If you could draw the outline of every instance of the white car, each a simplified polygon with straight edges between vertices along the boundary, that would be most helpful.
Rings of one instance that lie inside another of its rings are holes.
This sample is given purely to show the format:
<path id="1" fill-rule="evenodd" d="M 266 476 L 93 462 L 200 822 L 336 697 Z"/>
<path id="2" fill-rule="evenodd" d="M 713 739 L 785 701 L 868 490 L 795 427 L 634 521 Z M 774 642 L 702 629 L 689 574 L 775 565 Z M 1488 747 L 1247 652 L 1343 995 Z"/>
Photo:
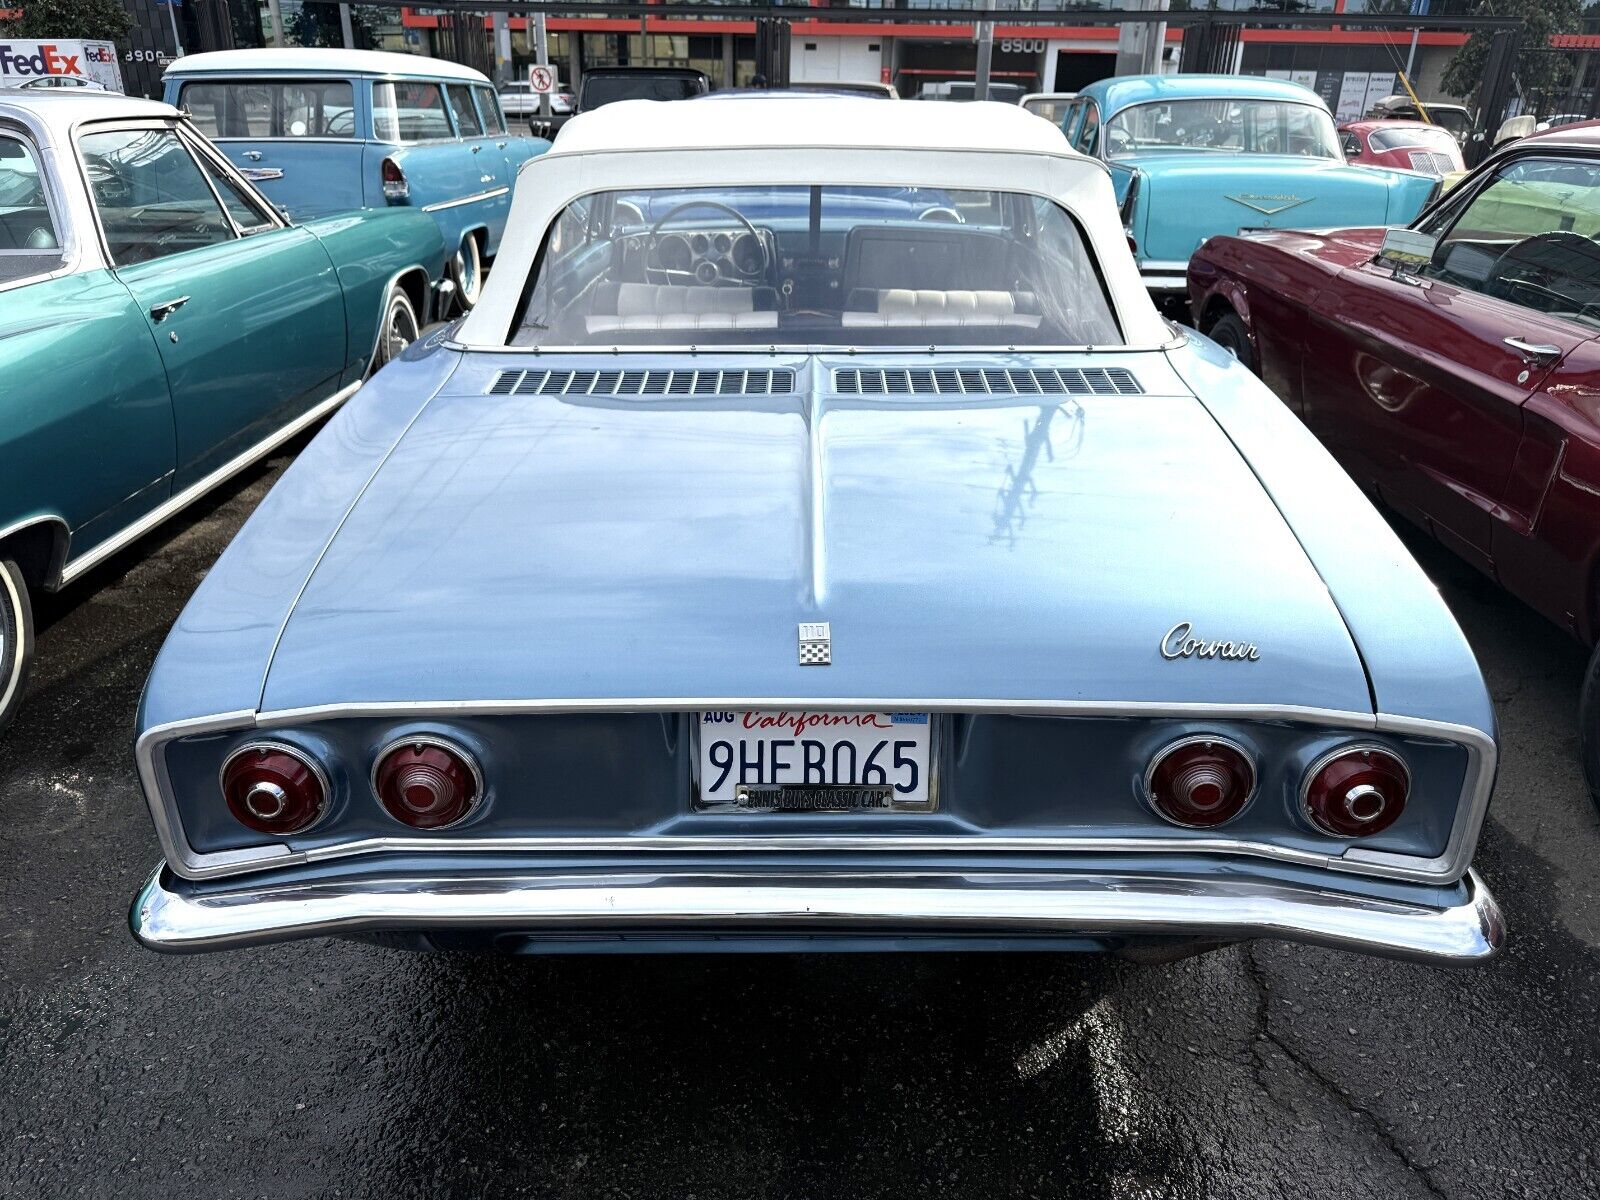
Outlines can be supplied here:
<path id="1" fill-rule="evenodd" d="M 58 75 L 47 75 L 30 79 L 24 82 L 13 83 L 9 81 L 0 86 L 18 89 L 40 90 L 51 89 L 80 90 L 104 92 L 109 90 L 100 83 L 80 76 Z"/>
<path id="2" fill-rule="evenodd" d="M 535 117 L 540 114 L 540 94 L 533 91 L 528 82 L 512 82 L 499 88 L 498 93 L 502 109 L 508 116 L 522 118 Z M 573 113 L 574 95 L 570 90 L 563 89 L 558 85 L 557 90 L 550 95 L 550 113 L 556 116 L 565 116 Z"/>

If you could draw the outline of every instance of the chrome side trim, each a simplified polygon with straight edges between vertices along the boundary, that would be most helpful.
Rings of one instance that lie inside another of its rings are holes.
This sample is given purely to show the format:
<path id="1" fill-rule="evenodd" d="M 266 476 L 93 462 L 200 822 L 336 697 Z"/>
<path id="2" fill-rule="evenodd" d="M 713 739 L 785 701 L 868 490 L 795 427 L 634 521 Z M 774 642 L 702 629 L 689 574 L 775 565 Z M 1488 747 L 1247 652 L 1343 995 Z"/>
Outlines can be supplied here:
<path id="1" fill-rule="evenodd" d="M 1306 865 L 1327 870 L 1427 883 L 1453 883 L 1469 868 L 1492 790 L 1497 757 L 1494 739 L 1475 728 L 1421 719 L 1295 706 L 971 699 L 780 697 L 678 697 L 670 698 L 613 698 L 330 705 L 256 713 L 249 710 L 151 727 L 136 742 L 136 764 L 166 861 L 177 875 L 198 881 L 273 867 L 394 851 L 417 852 L 483 851 L 630 854 L 660 852 L 815 852 L 1028 853 L 1123 852 L 1235 855 Z M 441 723 L 456 717 L 599 712 L 680 712 L 711 708 L 801 708 L 846 711 L 909 711 L 1091 717 L 1143 717 L 1175 720 L 1294 721 L 1330 728 L 1431 738 L 1459 743 L 1468 754 L 1462 801 L 1444 851 L 1433 859 L 1353 847 L 1336 856 L 1276 844 L 1232 838 L 1127 837 L 885 836 L 836 835 L 688 836 L 657 835 L 508 838 L 373 838 L 295 852 L 280 844 L 209 854 L 197 853 L 184 837 L 160 749 L 178 737 L 234 729 L 278 729 L 342 717 L 390 717 Z"/>
<path id="2" fill-rule="evenodd" d="M 65 585 L 135 541 L 232 476 L 266 455 L 335 409 L 358 390 L 361 385 L 360 381 L 343 388 L 174 496 L 129 526 L 75 558 L 70 557 L 61 572 L 60 583 Z"/>
<path id="3" fill-rule="evenodd" d="M 1504 920 L 1494 897 L 1474 872 L 1466 878 L 1466 897 L 1453 907 L 1437 908 L 1266 880 L 1081 874 L 924 872 L 794 874 L 740 873 L 398 876 L 242 887 L 198 896 L 159 868 L 135 899 L 129 919 L 134 936 L 149 949 L 171 952 L 218 950 L 309 937 L 387 930 L 468 930 L 607 935 L 634 929 L 693 938 L 704 934 L 842 932 L 848 934 L 973 934 L 1075 937 L 1174 937 L 1221 942 L 1269 937 L 1444 965 L 1478 964 L 1494 955 L 1505 938 Z"/>
<path id="4" fill-rule="evenodd" d="M 430 213 L 458 207 L 507 194 L 511 190 L 507 185 L 497 188 L 444 202 L 439 202 L 421 207 L 421 211 Z"/>

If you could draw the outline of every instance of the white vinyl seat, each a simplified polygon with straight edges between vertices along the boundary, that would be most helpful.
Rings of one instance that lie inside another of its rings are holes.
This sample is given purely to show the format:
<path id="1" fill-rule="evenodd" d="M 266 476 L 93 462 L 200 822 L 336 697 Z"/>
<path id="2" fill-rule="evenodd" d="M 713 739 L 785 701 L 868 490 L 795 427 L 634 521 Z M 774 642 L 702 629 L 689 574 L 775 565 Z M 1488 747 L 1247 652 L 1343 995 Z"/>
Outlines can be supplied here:
<path id="1" fill-rule="evenodd" d="M 597 311 L 584 318 L 588 334 L 618 331 L 709 330 L 772 330 L 778 326 L 777 308 L 757 308 L 758 289 L 750 287 L 702 287 L 671 284 L 621 283 L 596 295 L 596 308 L 606 309 L 614 305 L 615 312 Z M 771 289 L 760 289 L 769 295 Z"/>
<path id="2" fill-rule="evenodd" d="M 1037 329 L 1043 318 L 1036 312 L 1025 311 L 1032 306 L 1033 297 L 1000 290 L 938 290 L 897 288 L 878 290 L 875 295 L 858 291 L 852 295 L 850 306 L 842 315 L 842 324 L 848 328 L 915 327 L 934 326 L 959 327 L 1008 327 Z"/>

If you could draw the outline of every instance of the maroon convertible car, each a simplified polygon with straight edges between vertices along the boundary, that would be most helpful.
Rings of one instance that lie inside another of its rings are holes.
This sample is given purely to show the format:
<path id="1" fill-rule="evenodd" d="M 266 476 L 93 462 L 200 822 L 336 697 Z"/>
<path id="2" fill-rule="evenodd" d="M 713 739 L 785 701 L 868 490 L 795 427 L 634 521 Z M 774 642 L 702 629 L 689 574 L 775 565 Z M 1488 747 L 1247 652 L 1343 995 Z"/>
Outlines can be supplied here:
<path id="1" fill-rule="evenodd" d="M 1589 647 L 1600 641 L 1600 242 L 1600 126 L 1565 127 L 1521 140 L 1493 157 L 1407 229 L 1267 233 L 1210 239 L 1192 259 L 1188 279 L 1195 325 L 1260 374 L 1334 453 L 1357 481 Z M 1590 792 L 1600 806 L 1600 651 L 1591 655 L 1580 713 L 1580 740 Z"/>

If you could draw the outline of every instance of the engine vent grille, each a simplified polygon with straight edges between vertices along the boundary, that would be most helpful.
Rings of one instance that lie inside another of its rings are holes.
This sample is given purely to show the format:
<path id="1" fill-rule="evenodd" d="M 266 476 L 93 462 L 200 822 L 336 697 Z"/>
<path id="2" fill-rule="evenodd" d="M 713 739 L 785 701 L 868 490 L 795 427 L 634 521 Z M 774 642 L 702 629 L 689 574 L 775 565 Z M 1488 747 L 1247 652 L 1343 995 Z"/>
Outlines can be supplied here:
<path id="1" fill-rule="evenodd" d="M 1139 395 L 1144 391 L 1132 373 L 1122 368 L 971 368 L 911 369 L 842 369 L 835 371 L 835 389 L 838 394 L 871 395 Z"/>
<path id="2" fill-rule="evenodd" d="M 499 372 L 488 391 L 492 395 L 579 395 L 621 397 L 699 395 L 759 395 L 792 393 L 795 387 L 795 371 L 788 369 L 759 369 L 745 370 L 707 369 L 703 370 L 528 370 Z"/>

